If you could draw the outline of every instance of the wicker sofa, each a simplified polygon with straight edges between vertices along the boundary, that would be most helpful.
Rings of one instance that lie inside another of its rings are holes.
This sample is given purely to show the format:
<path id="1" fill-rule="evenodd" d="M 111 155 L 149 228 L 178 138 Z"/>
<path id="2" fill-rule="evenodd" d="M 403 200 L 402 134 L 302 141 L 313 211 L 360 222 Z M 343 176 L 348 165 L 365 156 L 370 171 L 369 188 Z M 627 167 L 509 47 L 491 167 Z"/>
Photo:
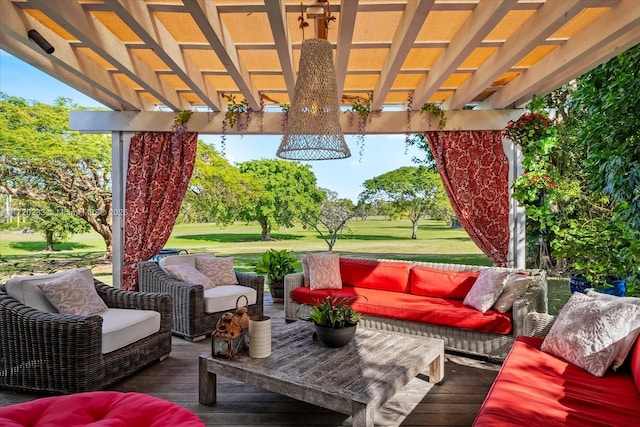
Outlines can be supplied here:
<path id="1" fill-rule="evenodd" d="M 207 311 L 206 307 L 207 299 L 216 298 L 205 291 L 202 285 L 196 285 L 179 280 L 166 272 L 159 263 L 151 261 L 139 262 L 139 287 L 141 291 L 150 292 L 161 292 L 170 294 L 173 302 L 172 334 L 191 341 L 197 341 L 203 339 L 214 331 L 218 320 L 225 312 L 235 309 L 238 296 L 243 293 L 241 287 L 250 288 L 255 296 L 255 302 L 250 301 L 248 307 L 248 316 L 263 315 L 264 285 L 264 276 L 234 271 L 238 284 L 232 290 L 230 286 L 222 286 L 215 288 L 213 292 L 233 290 L 225 296 L 227 302 L 217 306 L 216 311 Z M 171 256 L 161 259 L 160 263 L 173 263 L 192 260 L 197 254 Z"/>
<path id="2" fill-rule="evenodd" d="M 133 342 L 116 349 L 105 348 L 113 345 L 104 341 L 103 323 L 110 322 L 99 315 L 86 316 L 61 314 L 30 307 L 7 293 L 7 288 L 10 284 L 0 286 L 0 387 L 63 394 L 97 390 L 119 381 L 152 362 L 165 359 L 171 351 L 171 303 L 169 294 L 162 294 L 122 291 L 94 279 L 95 289 L 110 311 L 114 309 L 126 309 L 139 317 L 141 310 L 159 312 L 159 331 L 146 335 L 137 328 L 139 324 L 131 325 L 125 337 L 120 336 L 114 339 L 126 340 L 137 339 Z M 115 310 L 117 319 L 110 318 L 122 326 L 124 310 Z M 33 281 L 41 276 L 29 276 Z M 144 337 L 139 339 L 134 338 L 136 334 Z M 158 314 L 154 314 L 154 323 Z"/>
<path id="3" fill-rule="evenodd" d="M 480 271 L 489 267 L 468 265 L 416 262 L 406 262 L 391 260 L 376 260 L 340 257 L 340 268 L 343 285 L 342 289 L 331 292 L 323 292 L 304 290 L 304 273 L 296 273 L 285 276 L 285 319 L 291 322 L 307 314 L 308 307 L 303 304 L 322 298 L 325 294 L 352 295 L 364 295 L 369 301 L 356 300 L 353 304 L 364 316 L 361 326 L 429 337 L 442 338 L 445 342 L 445 349 L 496 360 L 504 360 L 517 336 L 521 334 L 525 315 L 530 312 L 547 312 L 547 285 L 545 272 L 540 270 L 527 270 L 505 269 L 510 272 L 519 272 L 531 276 L 531 281 L 524 295 L 516 299 L 510 312 L 501 314 L 491 310 L 485 315 L 461 303 L 466 291 L 461 291 L 462 287 L 472 285 Z M 457 287 L 455 293 L 465 292 L 454 297 L 433 297 L 418 295 L 410 288 L 425 271 L 439 273 L 446 281 L 448 276 L 469 275 L 471 285 L 466 284 Z M 451 315 L 453 320 L 435 323 L 423 320 L 406 319 L 412 316 L 417 319 L 428 317 L 432 314 L 442 312 L 445 317 Z M 495 316 L 501 327 L 500 333 L 492 332 L 490 316 Z M 486 325 L 469 326 L 472 318 Z M 392 286 L 401 287 L 402 291 L 389 291 Z M 359 268 L 358 263 L 370 264 L 365 269 Z M 407 312 L 421 312 L 420 314 L 405 316 Z M 303 293 L 307 300 L 299 297 Z M 353 269 L 362 271 L 354 273 Z M 401 270 L 400 276 L 396 270 Z"/>

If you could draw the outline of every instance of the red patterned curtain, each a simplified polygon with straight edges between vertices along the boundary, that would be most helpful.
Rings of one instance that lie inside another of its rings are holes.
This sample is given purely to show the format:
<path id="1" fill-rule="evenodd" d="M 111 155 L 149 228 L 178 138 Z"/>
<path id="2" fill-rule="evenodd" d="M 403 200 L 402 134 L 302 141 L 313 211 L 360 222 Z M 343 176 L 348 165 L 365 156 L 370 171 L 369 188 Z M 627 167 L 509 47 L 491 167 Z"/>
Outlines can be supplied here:
<path id="1" fill-rule="evenodd" d="M 501 131 L 433 131 L 426 134 L 449 199 L 460 223 L 480 249 L 499 266 L 506 266 L 509 243 L 509 193 L 508 189 L 509 169 L 508 160 L 503 150 Z"/>
<path id="2" fill-rule="evenodd" d="M 177 136 L 172 132 L 139 132 L 131 140 L 128 162 L 125 207 L 126 216 L 124 236 L 124 259 L 122 288 L 126 290 L 138 290 L 138 262 L 152 257 L 160 251 L 170 236 L 191 176 L 195 161 L 197 146 L 197 133 L 191 131 Z"/>

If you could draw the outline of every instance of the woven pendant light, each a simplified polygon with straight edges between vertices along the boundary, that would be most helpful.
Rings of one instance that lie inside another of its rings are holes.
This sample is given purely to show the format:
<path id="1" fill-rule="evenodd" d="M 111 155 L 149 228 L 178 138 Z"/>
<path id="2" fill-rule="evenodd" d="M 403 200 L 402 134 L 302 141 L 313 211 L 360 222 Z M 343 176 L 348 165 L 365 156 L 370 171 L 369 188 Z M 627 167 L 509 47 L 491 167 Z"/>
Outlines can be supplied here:
<path id="1" fill-rule="evenodd" d="M 344 138 L 340 122 L 340 109 L 338 103 L 336 79 L 331 43 L 326 40 L 317 38 L 303 40 L 298 75 L 295 87 L 293 100 L 288 113 L 288 122 L 283 139 L 276 153 L 276 157 L 292 160 L 323 160 L 349 158 L 351 154 Z"/>

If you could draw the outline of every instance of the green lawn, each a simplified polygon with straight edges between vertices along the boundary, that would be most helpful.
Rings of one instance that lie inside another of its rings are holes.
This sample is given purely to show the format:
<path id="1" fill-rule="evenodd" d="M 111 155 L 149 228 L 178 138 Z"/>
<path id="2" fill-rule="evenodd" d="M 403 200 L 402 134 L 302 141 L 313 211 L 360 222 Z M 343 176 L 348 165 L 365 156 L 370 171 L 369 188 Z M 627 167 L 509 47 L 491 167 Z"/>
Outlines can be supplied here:
<path id="1" fill-rule="evenodd" d="M 491 261 L 481 252 L 462 229 L 451 229 L 442 222 L 427 220 L 420 223 L 417 240 L 411 240 L 411 224 L 408 220 L 388 221 L 381 217 L 374 217 L 364 221 L 350 221 L 350 232 L 336 243 L 334 250 L 346 255 L 368 257 L 465 264 L 491 265 Z M 212 224 L 192 224 L 176 225 L 165 248 L 186 249 L 189 253 L 212 252 L 219 256 L 233 256 L 237 270 L 252 272 L 254 264 L 265 251 L 272 248 L 290 250 L 296 255 L 302 252 L 327 250 L 327 244 L 312 230 L 298 226 L 273 232 L 271 241 L 260 241 L 260 227 L 254 223 L 247 224 L 237 223 L 226 228 L 221 228 Z M 40 234 L 24 234 L 18 231 L 2 230 L 0 238 L 0 283 L 15 275 L 57 271 L 80 266 L 91 267 L 100 280 L 111 283 L 111 264 L 99 261 L 104 253 L 104 244 L 100 236 L 94 232 L 74 236 L 70 241 L 57 245 L 58 251 L 52 253 L 43 251 L 46 243 Z M 556 312 L 568 299 L 568 285 L 566 280 L 550 278 L 549 285 L 550 312 Z"/>

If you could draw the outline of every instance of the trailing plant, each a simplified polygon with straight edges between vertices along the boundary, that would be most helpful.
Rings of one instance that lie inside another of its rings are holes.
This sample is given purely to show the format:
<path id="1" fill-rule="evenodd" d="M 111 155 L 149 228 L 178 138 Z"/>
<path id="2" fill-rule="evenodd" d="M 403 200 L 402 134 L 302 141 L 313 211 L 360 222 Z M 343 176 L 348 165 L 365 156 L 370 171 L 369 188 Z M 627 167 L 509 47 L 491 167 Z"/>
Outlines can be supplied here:
<path id="1" fill-rule="evenodd" d="M 284 103 L 279 105 L 282 111 L 281 123 L 281 127 L 283 134 L 286 130 L 288 125 L 289 112 L 291 105 L 287 103 Z"/>
<path id="2" fill-rule="evenodd" d="M 407 98 L 406 110 L 407 118 L 407 122 L 405 138 L 405 146 L 408 147 L 411 141 L 411 120 L 412 114 L 413 96 L 412 92 L 409 92 Z"/>
<path id="3" fill-rule="evenodd" d="M 187 125 L 194 111 L 189 110 L 185 110 L 177 113 L 176 117 L 174 119 L 172 127 L 171 126 L 172 132 L 171 138 L 172 144 L 172 151 L 176 152 L 178 149 L 180 143 L 182 143 L 187 132 Z"/>
<path id="4" fill-rule="evenodd" d="M 420 110 L 421 113 L 429 113 L 429 126 L 431 126 L 431 117 L 438 117 L 438 125 L 441 130 L 446 126 L 446 118 L 444 112 L 439 105 L 430 103 L 425 103 Z"/>
<path id="5" fill-rule="evenodd" d="M 373 99 L 373 94 L 369 93 L 366 99 L 363 100 L 359 98 L 354 101 L 351 105 L 351 107 L 348 111 L 349 115 L 349 126 L 352 127 L 354 115 L 357 115 L 358 119 L 358 130 L 357 141 L 359 148 L 359 158 L 362 159 L 364 148 L 364 142 L 366 126 L 371 120 L 372 112 L 371 108 Z"/>
<path id="6" fill-rule="evenodd" d="M 228 128 L 233 128 L 237 126 L 238 130 L 242 132 L 247 127 L 251 117 L 251 110 L 246 99 L 244 99 L 238 103 L 236 100 L 235 95 L 224 95 L 223 95 L 227 102 L 227 107 L 222 125 L 221 145 L 222 143 L 221 151 L 222 155 L 225 156 L 226 134 Z M 241 120 L 243 115 L 245 116 L 245 121 Z"/>

